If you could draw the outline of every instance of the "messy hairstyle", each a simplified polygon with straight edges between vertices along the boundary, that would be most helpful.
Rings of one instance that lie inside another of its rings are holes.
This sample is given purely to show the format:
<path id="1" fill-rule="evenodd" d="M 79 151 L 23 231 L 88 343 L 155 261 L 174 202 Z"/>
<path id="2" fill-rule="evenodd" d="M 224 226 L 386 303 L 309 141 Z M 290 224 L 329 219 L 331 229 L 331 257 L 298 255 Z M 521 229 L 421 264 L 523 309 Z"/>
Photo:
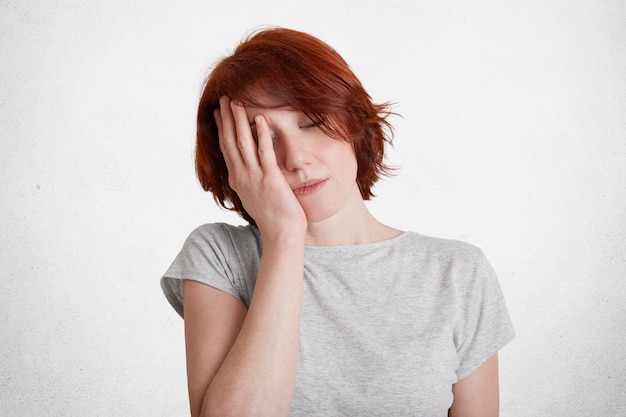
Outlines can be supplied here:
<path id="1" fill-rule="evenodd" d="M 375 104 L 343 58 L 330 46 L 309 34 L 284 28 L 270 28 L 253 33 L 237 46 L 233 54 L 218 61 L 206 81 L 199 104 L 197 119 L 197 136 L 195 162 L 197 176 L 203 189 L 212 192 L 217 203 L 223 207 L 238 213 L 251 224 L 255 224 L 254 220 L 245 210 L 237 194 L 229 185 L 227 167 L 219 146 L 218 130 L 213 111 L 219 107 L 219 98 L 225 95 L 242 102 L 244 106 L 269 107 L 260 101 L 260 97 L 271 97 L 272 101 L 304 113 L 319 124 L 320 129 L 331 137 L 351 143 L 357 160 L 357 182 L 362 198 L 367 201 L 373 196 L 372 187 L 381 176 L 389 174 L 391 170 L 384 162 L 385 143 L 391 143 L 392 129 L 386 118 L 390 115 L 389 103 Z"/>

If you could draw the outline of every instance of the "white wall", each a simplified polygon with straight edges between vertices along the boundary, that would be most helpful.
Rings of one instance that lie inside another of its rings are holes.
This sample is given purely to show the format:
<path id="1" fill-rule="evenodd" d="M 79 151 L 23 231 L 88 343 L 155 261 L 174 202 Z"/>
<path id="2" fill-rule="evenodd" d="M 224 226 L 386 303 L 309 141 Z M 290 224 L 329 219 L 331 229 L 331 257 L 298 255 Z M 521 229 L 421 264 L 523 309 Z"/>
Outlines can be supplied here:
<path id="1" fill-rule="evenodd" d="M 157 281 L 179 249 L 189 231 L 201 223 L 239 219 L 216 208 L 211 197 L 200 190 L 193 173 L 194 118 L 198 95 L 208 65 L 232 48 L 247 30 L 262 24 L 284 25 L 316 34 L 343 53 L 376 101 L 397 101 L 396 146 L 389 159 L 400 168 L 397 177 L 380 183 L 371 208 L 381 219 L 395 226 L 433 235 L 465 239 L 483 248 L 499 274 L 519 337 L 501 352 L 502 417 L 613 416 L 626 415 L 626 4 L 622 0 L 428 1 L 315 0 L 304 4 L 292 1 L 167 2 L 163 1 L 8 1 L 0 2 L 0 285 L 0 416 L 186 416 L 187 407 L 182 322 L 163 298 Z"/>

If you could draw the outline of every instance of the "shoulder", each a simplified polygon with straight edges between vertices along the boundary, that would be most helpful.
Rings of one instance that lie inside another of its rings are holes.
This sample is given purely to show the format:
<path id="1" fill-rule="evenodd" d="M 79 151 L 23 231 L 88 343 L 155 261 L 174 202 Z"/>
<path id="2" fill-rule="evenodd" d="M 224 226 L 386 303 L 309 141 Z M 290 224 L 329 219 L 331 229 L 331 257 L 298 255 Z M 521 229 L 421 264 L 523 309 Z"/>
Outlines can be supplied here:
<path id="1" fill-rule="evenodd" d="M 452 262 L 461 263 L 465 262 L 472 263 L 482 262 L 485 257 L 482 249 L 469 243 L 461 241 L 424 235 L 414 232 L 409 231 L 405 233 L 404 243 L 414 254 L 423 256 L 435 260 L 439 260 L 443 262 Z"/>
<path id="2" fill-rule="evenodd" d="M 258 231 L 255 226 L 247 225 L 233 225 L 225 223 L 207 223 L 197 227 L 191 232 L 190 237 L 203 239 L 228 238 L 233 238 L 237 240 L 246 240 L 254 238 L 257 235 L 259 235 Z"/>
<path id="3" fill-rule="evenodd" d="M 259 261 L 262 249 L 260 234 L 254 226 L 235 226 L 223 223 L 213 223 L 201 225 L 191 232 L 185 241 L 181 250 L 168 270 L 167 276 L 177 278 L 199 278 L 207 274 L 230 277 L 231 278 L 245 275 L 247 271 L 253 271 Z"/>
<path id="4" fill-rule="evenodd" d="M 428 280 L 433 285 L 447 290 L 452 297 L 465 300 L 486 285 L 493 285 L 497 278 L 482 249 L 472 244 L 461 241 L 423 235 L 413 232 L 407 232 L 406 241 L 407 250 L 405 254 L 422 279 Z"/>
<path id="5" fill-rule="evenodd" d="M 255 247 L 259 248 L 262 246 L 260 234 L 257 228 L 251 225 L 239 226 L 222 223 L 210 223 L 199 226 L 191 232 L 187 239 L 187 244 L 193 244 L 203 246 L 213 246 L 241 248 L 246 249 L 250 249 Z"/>
<path id="6" fill-rule="evenodd" d="M 190 233 L 179 253 L 161 279 L 161 286 L 166 296 L 172 305 L 182 317 L 183 311 L 183 301 L 182 280 L 186 279 L 200 282 L 221 290 L 239 298 L 247 304 L 250 300 L 261 253 L 261 243 L 260 234 L 254 226 L 237 226 L 221 223 L 213 223 L 199 226 Z"/>

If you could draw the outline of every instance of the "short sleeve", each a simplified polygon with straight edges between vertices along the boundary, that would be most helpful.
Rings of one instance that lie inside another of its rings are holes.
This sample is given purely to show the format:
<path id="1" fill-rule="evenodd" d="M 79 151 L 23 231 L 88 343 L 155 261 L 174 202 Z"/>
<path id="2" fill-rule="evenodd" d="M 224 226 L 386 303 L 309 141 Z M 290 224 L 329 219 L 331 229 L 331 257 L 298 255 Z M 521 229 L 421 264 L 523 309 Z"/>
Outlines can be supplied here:
<path id="1" fill-rule="evenodd" d="M 182 280 L 186 279 L 198 281 L 234 296 L 249 304 L 248 299 L 254 285 L 249 278 L 250 260 L 258 257 L 254 250 L 255 240 L 249 229 L 221 224 L 207 224 L 197 228 L 187 238 L 181 250 L 161 279 L 160 284 L 166 298 L 180 316 L 184 316 L 183 301 Z M 242 261 L 237 246 L 243 247 L 251 256 Z M 233 238 L 242 241 L 234 243 Z"/>
<path id="2" fill-rule="evenodd" d="M 468 303 L 463 310 L 464 318 L 464 337 L 457 349 L 458 361 L 458 366 L 456 370 L 457 381 L 464 379 L 515 337 L 514 329 L 509 315 L 501 288 L 493 269 L 481 252 L 481 256 L 476 264 L 475 271 L 466 294 Z"/>

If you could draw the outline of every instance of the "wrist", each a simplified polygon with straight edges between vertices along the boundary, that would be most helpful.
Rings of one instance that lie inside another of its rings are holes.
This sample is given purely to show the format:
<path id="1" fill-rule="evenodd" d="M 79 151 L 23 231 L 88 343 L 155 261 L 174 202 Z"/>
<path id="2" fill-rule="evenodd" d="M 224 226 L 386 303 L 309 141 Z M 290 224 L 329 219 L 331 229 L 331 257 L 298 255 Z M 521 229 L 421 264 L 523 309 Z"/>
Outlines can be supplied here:
<path id="1" fill-rule="evenodd" d="M 304 247 L 306 232 L 306 228 L 291 227 L 287 229 L 277 229 L 265 230 L 259 229 L 263 242 L 264 247 L 273 246 L 288 247 Z"/>

